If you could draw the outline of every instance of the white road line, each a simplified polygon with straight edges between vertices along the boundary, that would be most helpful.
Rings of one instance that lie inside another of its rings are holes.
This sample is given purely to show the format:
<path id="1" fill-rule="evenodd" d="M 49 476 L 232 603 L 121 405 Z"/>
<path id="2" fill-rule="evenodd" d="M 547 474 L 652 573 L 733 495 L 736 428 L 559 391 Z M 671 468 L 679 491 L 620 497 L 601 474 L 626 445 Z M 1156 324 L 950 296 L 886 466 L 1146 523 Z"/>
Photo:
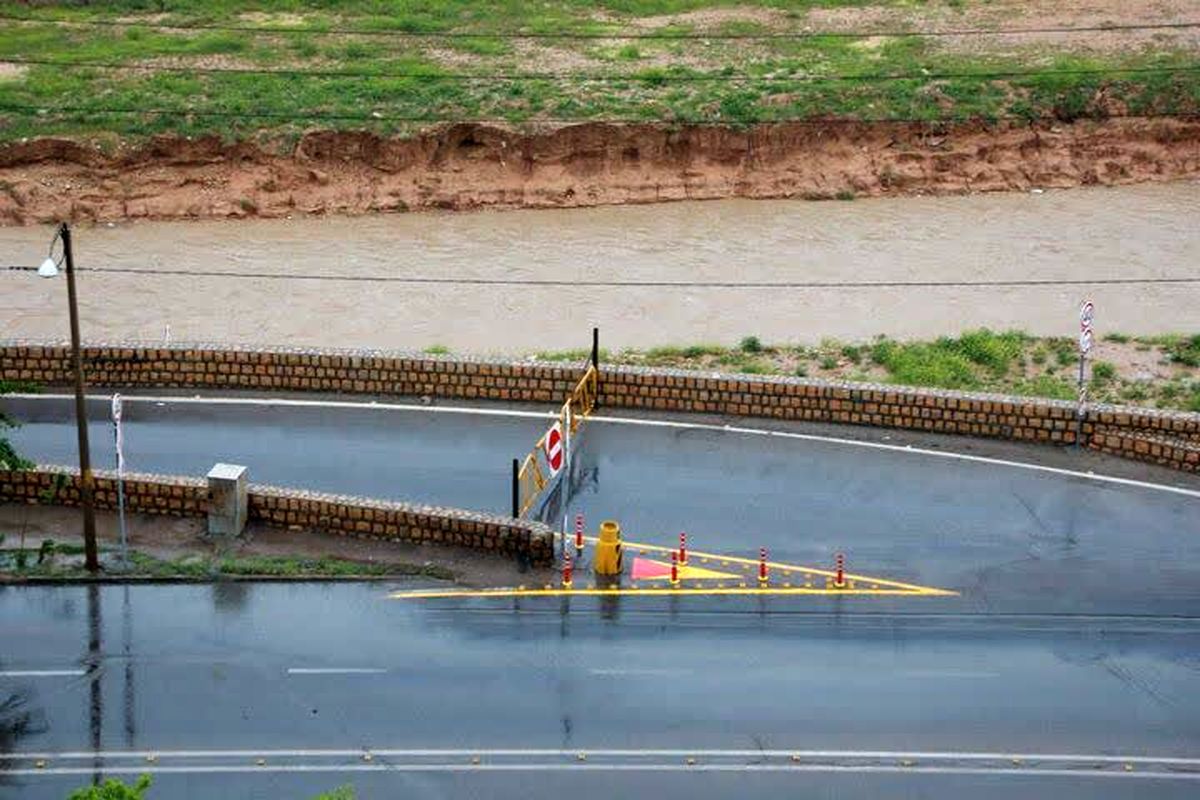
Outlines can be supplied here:
<path id="1" fill-rule="evenodd" d="M 87 674 L 86 670 L 80 669 L 71 669 L 69 670 L 10 670 L 0 671 L 0 677 L 74 677 L 83 676 Z"/>
<path id="2" fill-rule="evenodd" d="M 540 419 L 556 418 L 559 412 L 429 405 L 397 403 L 326 400 L 313 400 L 289 398 L 196 397 L 121 395 L 125 403 L 142 402 L 159 404 L 252 406 L 265 407 L 327 408 L 367 410 L 418 411 L 416 412 Z M 74 395 L 11 393 L 5 398 L 25 400 L 72 400 Z M 106 397 L 102 395 L 90 395 L 89 397 Z"/>
<path id="3" fill-rule="evenodd" d="M 579 747 L 575 749 L 547 748 L 508 749 L 470 748 L 429 749 L 425 748 L 172 750 L 0 752 L 0 760 L 37 759 L 49 760 L 112 759 L 143 759 L 151 755 L 159 759 L 248 758 L 317 758 L 358 757 L 365 753 L 387 757 L 449 758 L 463 757 L 541 758 L 552 757 L 574 758 L 581 752 L 592 758 L 773 758 L 830 759 L 938 761 L 981 761 L 1082 762 L 1112 764 L 1164 764 L 1200 770 L 1200 757 L 1159 756 L 1138 754 L 1036 753 L 985 751 L 950 751 L 731 749 L 612 749 Z"/>
<path id="4" fill-rule="evenodd" d="M 1094 769 L 1042 769 L 1019 767 L 913 766 L 887 765 L 761 764 L 613 764 L 563 763 L 481 764 L 399 764 L 348 764 L 342 765 L 298 764 L 159 766 L 100 767 L 99 771 L 106 775 L 167 774 L 273 773 L 360 772 L 552 772 L 579 771 L 630 772 L 717 772 L 872 773 L 922 775 L 982 775 L 1171 780 L 1200 781 L 1200 772 L 1098 770 Z M 0 775 L 29 776 L 94 774 L 95 767 L 55 767 L 0 770 Z"/>
<path id="5" fill-rule="evenodd" d="M 292 675 L 319 675 L 342 674 L 381 674 L 388 671 L 384 668 L 369 668 L 347 667 L 319 668 L 305 668 L 295 667 L 286 669 L 287 674 Z"/>
<path id="6" fill-rule="evenodd" d="M 755 435 L 825 443 L 926 456 L 1021 469 L 1167 492 L 1200 499 L 1200 491 L 1167 485 L 1037 464 L 940 450 L 809 434 L 725 425 L 614 417 L 594 416 L 591 421 L 674 428 L 707 430 L 748 435 Z"/>
<path id="7" fill-rule="evenodd" d="M 599 676 L 677 676 L 693 674 L 694 670 L 684 669 L 631 668 L 627 669 L 615 668 L 593 668 L 588 670 L 588 674 Z"/>
<path id="8" fill-rule="evenodd" d="M 996 672 L 957 670 L 909 670 L 894 674 L 898 674 L 904 677 L 944 679 L 992 679 L 1001 677 L 1000 673 Z"/>
<path id="9" fill-rule="evenodd" d="M 728 425 L 597 415 L 590 418 L 594 422 L 680 429 L 704 430 L 745 435 L 756 435 L 847 446 L 947 459 L 1053 474 L 1087 480 L 1171 493 L 1193 498 L 1200 498 L 1200 491 L 1162 484 L 1024 462 L 949 451 L 828 436 Z M 123 396 L 126 402 L 144 402 L 207 405 L 232 405 L 395 410 L 435 413 L 539 419 L 549 419 L 558 416 L 554 411 L 541 412 L 503 409 L 389 403 L 294 399 L 288 398 L 176 397 L 168 396 Z M 9 394 L 9 398 L 27 400 L 66 400 L 73 396 L 57 394 Z"/>

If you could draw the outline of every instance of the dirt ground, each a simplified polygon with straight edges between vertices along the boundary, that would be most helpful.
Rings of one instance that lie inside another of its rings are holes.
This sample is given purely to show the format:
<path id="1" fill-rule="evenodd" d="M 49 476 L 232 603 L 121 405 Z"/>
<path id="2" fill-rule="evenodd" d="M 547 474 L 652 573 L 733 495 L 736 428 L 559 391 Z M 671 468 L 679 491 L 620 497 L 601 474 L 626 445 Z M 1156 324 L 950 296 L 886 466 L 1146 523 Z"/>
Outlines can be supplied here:
<path id="1" fill-rule="evenodd" d="M 533 569 L 521 572 L 515 562 L 462 548 L 415 545 L 356 539 L 311 532 L 297 532 L 257 525 L 249 526 L 244 536 L 231 542 L 215 541 L 204 535 L 205 520 L 138 514 L 128 514 L 127 525 L 130 548 L 160 559 L 171 560 L 190 555 L 212 555 L 314 557 L 327 556 L 374 565 L 434 565 L 448 569 L 454 573 L 456 583 L 473 587 L 484 587 L 542 583 L 553 579 L 553 571 Z M 5 535 L 5 548 L 37 549 L 45 539 L 53 539 L 56 543 L 82 545 L 81 518 L 79 509 L 6 504 L 0 506 L 0 532 Z M 102 549 L 116 549 L 118 542 L 118 519 L 114 512 L 97 512 L 97 533 Z"/>

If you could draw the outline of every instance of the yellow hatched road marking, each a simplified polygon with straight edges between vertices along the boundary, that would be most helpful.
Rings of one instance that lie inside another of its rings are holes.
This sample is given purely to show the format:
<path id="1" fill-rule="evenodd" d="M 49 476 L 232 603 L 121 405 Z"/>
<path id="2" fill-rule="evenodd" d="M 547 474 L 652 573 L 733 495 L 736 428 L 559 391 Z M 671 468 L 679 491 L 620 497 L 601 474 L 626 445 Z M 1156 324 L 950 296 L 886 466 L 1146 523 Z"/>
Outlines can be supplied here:
<path id="1" fill-rule="evenodd" d="M 959 592 L 850 573 L 845 574 L 846 586 L 838 589 L 831 584 L 836 571 L 768 561 L 772 573 L 795 573 L 804 577 L 804 587 L 794 586 L 789 583 L 728 587 L 724 584 L 663 587 L 573 587 L 461 589 L 410 590 L 393 592 L 388 596 L 392 599 L 424 599 L 598 596 L 801 596 L 957 596 Z M 689 555 L 701 560 L 710 559 L 719 561 L 722 566 L 738 565 L 757 569 L 759 562 L 755 559 L 693 551 Z M 674 548 L 641 543 L 626 542 L 624 547 L 640 552 L 673 553 Z M 711 580 L 735 576 L 699 569 L 709 575 L 695 576 L 692 580 Z M 824 578 L 816 588 L 812 586 L 813 576 Z M 599 539 L 585 536 L 585 541 L 595 543 Z"/>

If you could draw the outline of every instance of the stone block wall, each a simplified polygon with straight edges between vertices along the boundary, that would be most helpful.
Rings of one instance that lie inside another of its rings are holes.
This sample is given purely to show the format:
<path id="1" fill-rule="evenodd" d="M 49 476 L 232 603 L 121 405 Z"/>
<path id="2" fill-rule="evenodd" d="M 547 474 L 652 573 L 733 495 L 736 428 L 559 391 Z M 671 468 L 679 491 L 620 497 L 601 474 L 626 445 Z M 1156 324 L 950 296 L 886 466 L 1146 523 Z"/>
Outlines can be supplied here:
<path id="1" fill-rule="evenodd" d="M 284 527 L 300 532 L 315 531 L 388 541 L 460 546 L 511 557 L 524 556 L 535 566 L 552 565 L 552 530 L 540 523 L 454 509 L 300 491 L 252 484 L 248 490 L 249 519 L 268 525 Z M 181 517 L 205 517 L 208 509 L 208 486 L 204 479 L 127 473 L 125 477 L 126 508 L 131 512 L 159 514 Z M 0 471 L 0 503 L 24 503 L 48 505 L 78 506 L 80 499 L 78 471 L 67 467 L 42 466 L 30 471 Z M 117 506 L 116 474 L 108 471 L 95 472 L 94 503 L 98 510 L 115 510 Z"/>
<path id="2" fill-rule="evenodd" d="M 224 348 L 211 344 L 141 345 L 92 345 L 85 349 L 87 380 L 92 386 L 271 391 L 305 391 L 562 403 L 586 365 L 477 359 L 382 351 L 269 348 Z M 987 437 L 1048 444 L 1073 444 L 1076 438 L 1075 404 L 1070 402 L 966 392 L 774 376 L 724 375 L 692 371 L 610 366 L 601 370 L 599 398 L 602 409 L 639 409 L 865 425 Z M 1090 448 L 1186 471 L 1200 471 L 1200 414 L 1090 404 L 1085 411 L 1082 443 Z M 69 348 L 66 343 L 0 342 L 0 378 L 58 385 L 69 383 Z"/>
<path id="3" fill-rule="evenodd" d="M 124 481 L 126 509 L 131 512 L 184 517 L 201 517 L 207 513 L 208 491 L 205 479 L 130 473 L 126 473 Z M 0 470 L 0 503 L 24 503 L 63 506 L 78 506 L 80 501 L 79 477 L 78 470 L 65 467 L 46 466 L 28 471 Z M 115 472 L 95 471 L 93 497 L 96 510 L 116 510 L 118 496 Z"/>
<path id="4" fill-rule="evenodd" d="M 541 523 L 461 510 L 294 490 L 252 484 L 249 489 L 249 516 L 251 520 L 298 530 L 317 530 L 343 535 L 383 540 L 460 546 L 508 556 L 525 556 L 535 565 L 549 565 L 553 563 L 552 531 Z"/>

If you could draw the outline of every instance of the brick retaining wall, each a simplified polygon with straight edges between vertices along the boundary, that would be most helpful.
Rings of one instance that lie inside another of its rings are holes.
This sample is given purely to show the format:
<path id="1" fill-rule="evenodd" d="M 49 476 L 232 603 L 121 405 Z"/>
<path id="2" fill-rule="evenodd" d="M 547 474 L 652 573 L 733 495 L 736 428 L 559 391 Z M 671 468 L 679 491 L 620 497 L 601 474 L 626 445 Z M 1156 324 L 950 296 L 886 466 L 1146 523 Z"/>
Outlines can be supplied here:
<path id="1" fill-rule="evenodd" d="M 248 493 L 249 519 L 262 523 L 302 531 L 316 531 L 389 541 L 461 546 L 509 556 L 525 555 L 535 566 L 552 564 L 552 532 L 543 524 L 474 512 L 257 485 L 250 485 Z M 204 479 L 140 474 L 125 474 L 126 509 L 134 512 L 186 517 L 205 517 L 208 509 L 208 487 Z M 29 503 L 71 506 L 79 505 L 79 471 L 58 466 L 42 466 L 30 471 L 0 471 L 0 503 Z M 107 470 L 95 472 L 95 508 L 114 511 L 117 505 L 116 474 Z"/>
<path id="2" fill-rule="evenodd" d="M 87 379 L 90 385 L 112 387 L 243 389 L 259 391 L 311 391 L 561 403 L 581 373 L 583 365 L 465 358 L 368 350 L 260 348 L 223 348 L 213 345 L 180 344 L 168 346 L 100 345 L 85 348 Z M 880 426 L 1053 444 L 1070 444 L 1075 442 L 1075 403 L 1011 396 L 774 376 L 722 375 L 695 371 L 609 366 L 600 373 L 601 407 L 702 413 Z M 1200 471 L 1200 414 L 1089 404 L 1083 428 L 1084 442 L 1090 448 L 1187 471 Z M 69 348 L 62 343 L 0 342 L 0 378 L 54 385 L 69 383 Z"/>

